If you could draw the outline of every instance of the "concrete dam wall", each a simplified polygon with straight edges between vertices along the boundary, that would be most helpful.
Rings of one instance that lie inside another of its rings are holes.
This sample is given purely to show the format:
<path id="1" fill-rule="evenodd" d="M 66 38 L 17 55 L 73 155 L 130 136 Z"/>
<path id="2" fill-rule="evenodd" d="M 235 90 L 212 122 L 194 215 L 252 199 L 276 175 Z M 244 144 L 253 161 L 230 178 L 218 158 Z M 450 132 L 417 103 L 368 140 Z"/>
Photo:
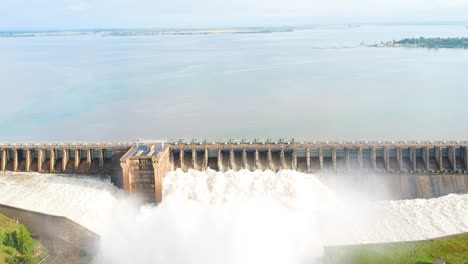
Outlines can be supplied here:
<path id="1" fill-rule="evenodd" d="M 122 187 L 122 171 L 118 160 L 131 148 L 132 144 L 128 143 L 94 143 L 90 144 L 86 143 L 33 143 L 31 144 L 0 144 L 0 171 L 25 172 L 54 173 L 86 174 L 95 175 L 111 175 L 113 183 L 118 187 Z"/>
<path id="2" fill-rule="evenodd" d="M 276 171 L 287 169 L 319 175 L 324 182 L 346 182 L 358 191 L 372 193 L 379 186 L 385 186 L 388 193 L 385 199 L 427 198 L 442 196 L 451 193 L 468 193 L 468 142 L 298 142 L 282 140 L 275 141 L 271 140 L 237 141 L 232 140 L 224 142 L 188 141 L 165 141 L 126 143 L 62 144 L 18 144 L 0 145 L 0 170 L 51 173 L 109 174 L 116 186 L 148 202 L 158 202 L 162 200 L 162 181 L 168 171 L 179 169 L 185 171 L 189 169 L 202 170 L 209 168 L 217 171 L 238 170 L 269 170 Z"/>
<path id="3" fill-rule="evenodd" d="M 250 170 L 269 170 L 276 171 L 287 169 L 322 175 L 324 181 L 332 180 L 352 183 L 363 192 L 371 192 L 378 186 L 385 186 L 389 194 L 384 198 L 393 199 L 424 198 L 436 197 L 452 193 L 468 193 L 468 142 L 299 142 L 268 141 L 262 142 L 242 142 L 170 142 L 166 144 L 147 144 L 132 147 L 121 159 L 124 182 L 123 187 L 125 191 L 135 194 L 150 202 L 159 202 L 162 198 L 162 178 L 170 170 L 181 169 L 185 172 L 189 169 L 201 170 L 209 168 L 220 171 L 245 169 Z"/>
<path id="4" fill-rule="evenodd" d="M 10 218 L 15 219 L 24 224 L 34 237 L 39 239 L 47 249 L 50 255 L 57 256 L 82 256 L 90 261 L 94 256 L 98 247 L 99 236 L 91 231 L 64 217 L 50 215 L 22 209 L 4 205 L 0 205 L 0 213 Z"/>

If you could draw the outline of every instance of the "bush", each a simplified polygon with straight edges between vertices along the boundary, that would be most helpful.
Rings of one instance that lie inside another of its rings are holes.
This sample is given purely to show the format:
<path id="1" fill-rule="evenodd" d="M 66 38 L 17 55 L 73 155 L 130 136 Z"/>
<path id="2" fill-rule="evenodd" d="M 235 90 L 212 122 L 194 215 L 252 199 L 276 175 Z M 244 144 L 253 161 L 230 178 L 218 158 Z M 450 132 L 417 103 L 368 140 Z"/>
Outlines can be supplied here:
<path id="1" fill-rule="evenodd" d="M 15 256 L 17 253 L 16 249 L 13 249 L 15 248 L 4 246 L 6 247 L 2 247 L 4 248 L 2 249 L 4 253 L 10 256 Z"/>
<path id="2" fill-rule="evenodd" d="M 7 247 L 11 247 L 17 251 L 17 253 L 7 259 L 6 262 L 9 264 L 27 264 L 34 263 L 34 257 L 33 259 L 34 249 L 34 242 L 30 234 L 24 225 L 20 225 L 18 230 L 14 230 L 6 233 L 3 240 L 3 244 Z"/>

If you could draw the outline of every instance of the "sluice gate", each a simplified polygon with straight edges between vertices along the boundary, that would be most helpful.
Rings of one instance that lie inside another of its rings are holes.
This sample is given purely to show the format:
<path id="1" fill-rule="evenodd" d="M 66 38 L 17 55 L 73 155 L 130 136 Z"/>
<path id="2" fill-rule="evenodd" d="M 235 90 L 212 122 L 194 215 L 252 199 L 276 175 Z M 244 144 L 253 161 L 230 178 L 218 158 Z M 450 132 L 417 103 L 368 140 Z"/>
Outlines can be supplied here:
<path id="1" fill-rule="evenodd" d="M 318 174 L 345 181 L 351 179 L 351 175 L 362 175 L 354 182 L 371 183 L 380 183 L 387 185 L 392 199 L 419 198 L 435 197 L 452 193 L 468 193 L 468 142 L 299 142 L 270 141 L 258 142 L 193 142 L 166 142 L 166 144 L 142 144 L 131 148 L 120 160 L 123 171 L 123 189 L 151 202 L 162 200 L 162 180 L 168 171 L 179 169 L 186 171 L 190 169 L 203 170 L 208 168 L 219 171 L 238 170 L 268 170 L 277 171 L 285 169 L 296 170 L 301 172 Z"/>

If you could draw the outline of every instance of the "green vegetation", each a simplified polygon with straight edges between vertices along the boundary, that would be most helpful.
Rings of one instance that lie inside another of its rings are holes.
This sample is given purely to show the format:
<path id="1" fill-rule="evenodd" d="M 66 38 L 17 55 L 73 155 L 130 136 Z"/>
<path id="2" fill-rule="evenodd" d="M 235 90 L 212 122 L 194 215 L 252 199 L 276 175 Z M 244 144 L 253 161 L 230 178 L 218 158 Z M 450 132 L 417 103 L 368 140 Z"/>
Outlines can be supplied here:
<path id="1" fill-rule="evenodd" d="M 427 38 L 422 37 L 418 38 L 407 38 L 390 43 L 394 46 L 402 45 L 403 46 L 414 47 L 437 48 L 468 48 L 468 38 Z"/>
<path id="2" fill-rule="evenodd" d="M 325 255 L 328 264 L 398 264 L 402 263 L 413 264 L 430 264 L 437 258 L 445 260 L 447 264 L 468 264 L 468 234 L 461 234 L 459 235 L 425 241 L 392 243 L 364 245 L 343 246 L 339 247 L 330 247 L 325 249 Z"/>
<path id="3" fill-rule="evenodd" d="M 20 224 L 15 221 L 0 214 L 0 264 L 32 264 L 37 263 L 47 254 L 46 251 L 38 241 L 33 240 L 30 234 L 24 225 Z"/>

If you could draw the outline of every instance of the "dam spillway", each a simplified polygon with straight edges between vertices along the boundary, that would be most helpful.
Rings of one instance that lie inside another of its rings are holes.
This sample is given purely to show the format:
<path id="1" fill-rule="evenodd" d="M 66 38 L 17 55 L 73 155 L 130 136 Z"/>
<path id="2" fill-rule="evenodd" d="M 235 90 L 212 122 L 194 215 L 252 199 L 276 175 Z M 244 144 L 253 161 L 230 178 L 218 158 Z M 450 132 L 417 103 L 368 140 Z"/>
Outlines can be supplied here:
<path id="1" fill-rule="evenodd" d="M 391 242 L 434 238 L 468 231 L 466 224 L 468 215 L 464 209 L 468 199 L 468 195 L 450 195 L 436 199 L 397 201 L 376 201 L 355 200 L 347 193 L 328 188 L 317 175 L 285 170 L 279 172 L 265 171 L 238 171 L 218 172 L 213 170 L 184 172 L 177 170 L 166 175 L 163 182 L 164 198 L 160 206 L 132 206 L 132 202 L 103 178 L 57 174 L 17 173 L 0 172 L 0 193 L 5 194 L 0 197 L 0 203 L 39 212 L 64 216 L 86 227 L 100 235 L 104 257 L 94 263 L 133 263 L 136 255 L 129 253 L 129 245 L 135 245 L 132 249 L 139 250 L 137 263 L 155 263 L 163 253 L 166 263 L 171 263 L 175 252 L 180 252 L 192 263 L 210 263 L 209 259 L 200 259 L 200 250 L 203 256 L 211 256 L 214 245 L 222 244 L 229 253 L 233 242 L 242 247 L 242 252 L 263 241 L 275 244 L 282 253 L 301 238 L 307 240 L 301 243 L 313 255 L 321 256 L 322 246 L 347 244 Z M 165 245 L 167 250 L 154 252 L 154 245 Z M 348 230 L 341 235 L 336 238 L 336 230 Z M 196 248 L 187 255 L 183 253 L 187 248 Z M 272 252 L 271 247 L 264 245 L 265 252 Z M 230 262 L 223 257 L 218 263 Z M 201 227 L 205 227 L 199 232 L 190 232 Z M 280 233 L 276 232 L 278 226 L 282 226 Z M 242 239 L 232 239 L 239 234 Z M 207 246 L 200 248 L 200 243 Z M 230 234 L 222 231 L 230 230 Z"/>
<path id="2" fill-rule="evenodd" d="M 192 140 L 190 141 L 147 141 L 132 143 L 88 143 L 56 144 L 0 144 L 0 170 L 51 173 L 110 174 L 113 183 L 118 187 L 148 202 L 160 202 L 162 198 L 162 182 L 166 173 L 179 169 L 183 171 L 212 169 L 217 171 L 260 170 L 296 170 L 300 172 L 319 174 L 326 178 L 332 178 L 344 181 L 352 179 L 352 174 L 359 174 L 361 183 L 378 182 L 388 186 L 391 199 L 429 198 L 454 193 L 468 193 L 468 142 L 454 141 L 422 142 L 418 141 L 372 142 L 328 142 L 324 141 L 296 142 L 292 140 L 242 140 L 216 141 L 212 142 Z"/>
<path id="3" fill-rule="evenodd" d="M 104 250 L 96 263 L 131 262 L 135 257 L 131 253 L 124 262 L 119 252 L 128 252 L 128 245 L 138 245 L 140 263 L 151 263 L 160 258 L 154 256 L 154 250 L 144 245 L 168 244 L 168 252 L 182 252 L 189 247 L 176 236 L 169 244 L 166 235 L 201 226 L 218 226 L 220 232 L 207 232 L 197 235 L 189 232 L 195 248 L 203 241 L 209 250 L 204 255 L 209 255 L 214 245 L 209 242 L 222 243 L 229 249 L 232 245 L 232 238 L 210 240 L 210 234 L 224 234 L 222 230 L 246 230 L 241 235 L 258 245 L 267 240 L 278 246 L 278 240 L 283 242 L 274 251 L 280 251 L 300 238 L 311 238 L 322 241 L 316 244 L 301 240 L 313 256 L 321 256 L 322 247 L 329 244 L 386 242 L 432 238 L 466 231 L 466 216 L 463 209 L 468 195 L 449 195 L 438 199 L 378 202 L 369 204 L 363 200 L 353 200 L 353 196 L 328 186 L 327 179 L 356 182 L 354 188 L 358 191 L 366 192 L 364 185 L 377 179 L 387 186 L 395 199 L 436 197 L 451 193 L 468 193 L 465 156 L 467 145 L 463 142 L 332 142 L 255 141 L 248 142 L 165 141 L 161 142 L 137 142 L 123 146 L 118 144 L 59 144 L 60 149 L 68 148 L 67 152 L 81 152 L 103 150 L 103 173 L 110 168 L 112 177 L 121 177 L 113 183 L 122 188 L 131 196 L 137 196 L 148 202 L 158 202 L 164 197 L 161 206 L 143 206 L 137 215 L 133 209 L 129 209 L 124 197 L 108 183 L 101 186 L 93 175 L 72 176 L 30 173 L 0 173 L 0 187 L 3 191 L 2 203 L 30 210 L 67 216 L 100 235 Z M 72 166 L 65 174 L 76 173 L 73 160 L 67 160 Z M 81 158 L 77 168 L 90 165 L 85 158 Z M 337 238 L 336 229 L 352 230 Z M 15 144 L 17 153 L 25 152 L 23 144 Z M 433 169 L 426 171 L 426 160 L 432 161 Z M 265 225 L 272 236 L 264 237 Z M 19 163 L 25 164 L 24 156 L 18 155 Z M 99 155 L 92 160 L 99 168 Z M 277 226 L 285 226 L 280 233 L 275 232 Z M 446 163 L 441 171 L 438 160 Z M 349 204 L 341 203 L 341 199 L 350 200 Z M 114 189 L 119 198 L 110 195 Z M 271 252 L 272 248 L 266 247 L 264 252 Z M 18 166 L 18 171 L 24 170 L 25 166 Z M 449 153 L 454 153 L 454 159 L 449 158 Z M 297 231 L 291 231 L 290 226 L 295 226 Z M 416 158 L 416 171 L 412 167 Z M 344 215 L 357 215 L 350 219 Z M 242 249 L 249 250 L 251 243 Z M 188 259 L 192 260 L 201 254 L 195 255 Z M 240 244 L 245 245 L 246 241 L 241 239 Z M 314 174 L 308 175 L 291 170 Z M 38 152 L 31 147 L 29 152 Z M 31 166 L 32 172 L 38 166 Z M 12 149 L 2 148 L 11 153 Z M 399 167 L 398 161 L 405 163 Z M 256 227 L 249 230 L 246 226 Z"/>
<path id="4" fill-rule="evenodd" d="M 121 170 L 118 160 L 131 148 L 132 144 L 123 142 L 117 143 L 30 143 L 0 144 L 0 171 L 23 172 L 54 173 L 77 174 L 104 175 L 111 175 L 113 183 L 118 186 L 121 185 Z"/>
<path id="5" fill-rule="evenodd" d="M 163 196 L 161 187 L 163 179 L 167 172 L 179 169 L 183 171 L 212 169 L 217 171 L 238 170 L 296 170 L 302 172 L 319 174 L 342 181 L 348 181 L 352 174 L 357 174 L 370 191 L 376 183 L 387 185 L 390 194 L 387 198 L 394 199 L 429 198 L 441 196 L 451 193 L 468 193 L 468 142 L 316 142 L 299 142 L 280 140 L 231 141 L 222 142 L 188 141 L 174 141 L 161 144 L 144 144 L 132 147 L 120 160 L 123 171 L 123 189 L 128 192 L 137 194 L 149 201 L 160 202 Z"/>

